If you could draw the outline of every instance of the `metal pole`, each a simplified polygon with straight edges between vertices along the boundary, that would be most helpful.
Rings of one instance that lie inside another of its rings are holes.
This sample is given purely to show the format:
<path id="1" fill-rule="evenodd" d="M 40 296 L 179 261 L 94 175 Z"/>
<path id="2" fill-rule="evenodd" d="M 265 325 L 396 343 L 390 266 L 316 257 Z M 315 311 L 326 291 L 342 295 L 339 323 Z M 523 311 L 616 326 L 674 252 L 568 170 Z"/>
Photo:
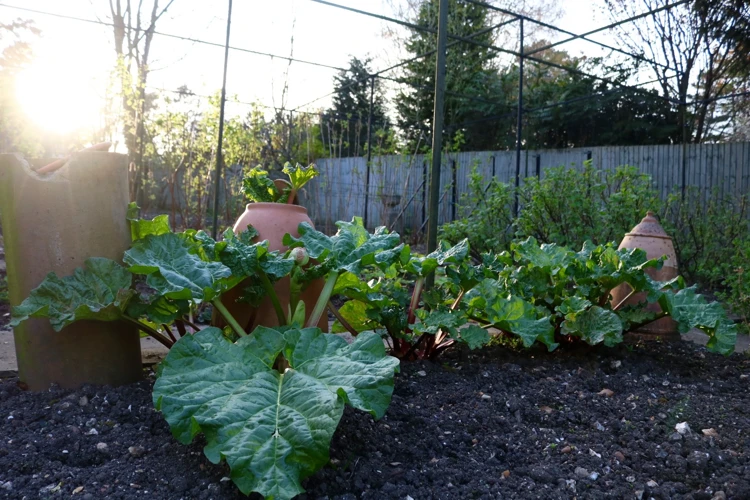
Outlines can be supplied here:
<path id="1" fill-rule="evenodd" d="M 364 226 L 367 227 L 368 222 L 369 200 L 369 193 L 370 181 L 371 167 L 372 149 L 371 145 L 372 135 L 372 129 L 373 107 L 374 97 L 375 75 L 370 75 L 370 84 L 371 82 L 368 118 L 368 124 L 367 155 L 366 170 L 365 193 L 365 204 L 363 220 Z"/>
<path id="2" fill-rule="evenodd" d="M 537 179 L 540 179 L 541 175 L 541 154 L 537 154 L 539 155 L 536 155 L 536 175 Z"/>
<path id="3" fill-rule="evenodd" d="M 446 60 L 448 0 L 439 0 L 439 9 L 436 66 L 435 77 L 435 89 L 432 130 L 432 160 L 430 182 L 430 191 L 428 224 L 427 253 L 434 251 L 437 246 L 438 214 L 439 208 L 441 159 L 442 147 L 442 134 L 443 128 Z M 434 282 L 434 274 L 430 274 L 427 278 L 427 288 L 431 287 Z"/>
<path id="4" fill-rule="evenodd" d="M 681 199 L 684 201 L 686 195 L 687 181 L 687 143 L 688 139 L 687 128 L 686 110 L 687 106 L 683 96 L 681 104 L 681 117 L 680 119 L 682 127 L 682 161 L 681 170 L 682 168 L 681 177 Z"/>
<path id="5" fill-rule="evenodd" d="M 457 204 L 457 195 L 458 197 L 457 188 L 457 173 L 456 162 L 455 158 L 452 162 L 452 196 L 451 217 L 451 221 L 456 220 Z"/>
<path id="6" fill-rule="evenodd" d="M 218 231 L 218 217 L 220 193 L 220 188 L 221 172 L 223 161 L 223 154 L 222 150 L 223 144 L 224 118 L 226 95 L 226 82 L 228 61 L 231 21 L 232 9 L 232 0 L 228 0 L 228 12 L 226 34 L 225 52 L 223 72 L 223 80 L 221 94 L 218 139 L 217 152 L 216 157 L 215 190 L 212 236 L 216 240 Z"/>
<path id="7" fill-rule="evenodd" d="M 519 209 L 519 201 L 518 192 L 520 184 L 521 143 L 522 141 L 522 124 L 523 102 L 523 79 L 524 57 L 524 20 L 522 17 L 519 24 L 520 34 L 519 67 L 518 107 L 517 114 L 517 126 L 516 149 L 516 162 L 515 185 L 515 191 L 514 214 L 518 217 Z"/>

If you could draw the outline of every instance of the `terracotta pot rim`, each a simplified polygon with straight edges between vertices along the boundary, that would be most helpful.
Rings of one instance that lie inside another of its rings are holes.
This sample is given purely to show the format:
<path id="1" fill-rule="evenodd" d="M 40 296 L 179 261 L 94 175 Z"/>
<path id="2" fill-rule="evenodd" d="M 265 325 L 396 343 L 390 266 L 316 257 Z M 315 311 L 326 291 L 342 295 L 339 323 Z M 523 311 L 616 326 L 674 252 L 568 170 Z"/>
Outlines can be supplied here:
<path id="1" fill-rule="evenodd" d="M 254 202 L 246 205 L 246 210 L 251 210 L 254 206 L 255 208 L 274 209 L 283 210 L 303 213 L 307 215 L 307 210 L 304 206 L 281 203 L 265 202 Z"/>

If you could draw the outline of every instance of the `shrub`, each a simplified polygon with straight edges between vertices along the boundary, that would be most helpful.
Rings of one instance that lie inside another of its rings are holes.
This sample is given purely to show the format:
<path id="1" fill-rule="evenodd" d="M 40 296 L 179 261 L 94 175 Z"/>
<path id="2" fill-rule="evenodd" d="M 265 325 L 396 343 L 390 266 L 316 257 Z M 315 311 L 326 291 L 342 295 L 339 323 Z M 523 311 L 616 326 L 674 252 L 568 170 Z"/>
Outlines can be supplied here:
<path id="1" fill-rule="evenodd" d="M 494 178 L 487 184 L 481 174 L 474 167 L 469 180 L 469 190 L 462 198 L 459 209 L 461 214 L 461 218 L 443 225 L 440 229 L 439 237 L 455 245 L 462 240 L 467 239 L 473 254 L 477 256 L 485 252 L 492 252 L 507 248 L 513 237 L 512 231 L 513 217 L 513 187 Z"/>
<path id="2" fill-rule="evenodd" d="M 689 281 L 698 284 L 702 287 L 714 290 L 721 288 L 724 280 L 734 269 L 731 263 L 737 249 L 743 245 L 750 245 L 750 220 L 748 214 L 750 200 L 747 195 L 738 197 L 730 196 L 723 196 L 716 190 L 707 195 L 702 194 L 699 188 L 689 188 L 684 198 L 678 193 L 670 195 L 664 209 L 662 219 L 666 230 L 673 238 L 681 274 Z"/>
<path id="3" fill-rule="evenodd" d="M 519 193 L 522 209 L 516 222 L 516 236 L 522 238 L 531 236 L 542 242 L 575 247 L 579 247 L 587 240 L 599 244 L 620 240 L 649 210 L 658 211 L 662 204 L 649 176 L 639 172 L 635 166 L 619 166 L 614 172 L 594 169 L 590 161 L 585 163 L 583 171 L 562 167 L 548 169 L 543 179 L 527 178 Z"/>
<path id="4" fill-rule="evenodd" d="M 750 240 L 747 239 L 743 242 L 735 245 L 735 253 L 729 264 L 730 270 L 722 283 L 726 287 L 725 291 L 718 293 L 720 299 L 727 303 L 731 312 L 739 316 L 741 324 L 746 333 L 750 330 Z"/>

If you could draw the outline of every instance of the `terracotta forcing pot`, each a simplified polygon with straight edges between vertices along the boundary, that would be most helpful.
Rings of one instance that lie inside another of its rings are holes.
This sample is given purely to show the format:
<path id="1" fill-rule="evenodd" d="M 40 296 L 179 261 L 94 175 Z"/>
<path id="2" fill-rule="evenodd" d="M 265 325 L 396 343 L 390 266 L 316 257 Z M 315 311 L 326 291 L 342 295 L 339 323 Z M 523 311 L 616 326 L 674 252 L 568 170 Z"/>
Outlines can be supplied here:
<path id="1" fill-rule="evenodd" d="M 672 240 L 666 233 L 653 212 L 649 211 L 639 224 L 626 234 L 618 248 L 623 249 L 639 248 L 645 250 L 648 258 L 652 259 L 667 256 L 662 268 L 658 270 L 652 268 L 645 270 L 652 278 L 658 281 L 668 281 L 678 276 L 678 264 Z M 636 329 L 632 332 L 646 338 L 680 339 L 676 322 L 670 317 L 665 317 Z M 611 303 L 614 308 L 623 301 L 632 290 L 628 284 L 622 284 L 611 291 Z M 623 306 L 646 301 L 646 293 L 639 293 L 633 295 L 624 302 Z M 658 313 L 662 311 L 657 302 L 647 305 L 647 310 Z"/>
<path id="2" fill-rule="evenodd" d="M 296 205 L 277 203 L 251 203 L 246 206 L 246 210 L 235 223 L 233 230 L 237 235 L 251 225 L 260 233 L 253 241 L 268 240 L 270 251 L 286 251 L 287 247 L 282 244 L 283 236 L 287 233 L 299 238 L 297 228 L 302 221 L 312 225 L 312 220 L 308 217 L 306 208 Z M 222 295 L 222 302 L 239 323 L 249 332 L 259 325 L 271 327 L 278 326 L 278 319 L 270 299 L 266 297 L 257 309 L 248 304 L 237 302 L 243 289 L 252 282 L 248 280 Z M 305 304 L 306 320 L 308 319 L 323 288 L 324 280 L 320 279 L 310 283 L 301 295 L 301 299 Z M 274 288 L 279 298 L 283 311 L 287 311 L 290 299 L 290 279 L 287 277 L 275 283 Z M 324 313 L 317 325 L 324 331 L 328 331 L 328 317 Z M 214 316 L 214 323 L 220 326 L 225 325 L 220 318 Z"/>

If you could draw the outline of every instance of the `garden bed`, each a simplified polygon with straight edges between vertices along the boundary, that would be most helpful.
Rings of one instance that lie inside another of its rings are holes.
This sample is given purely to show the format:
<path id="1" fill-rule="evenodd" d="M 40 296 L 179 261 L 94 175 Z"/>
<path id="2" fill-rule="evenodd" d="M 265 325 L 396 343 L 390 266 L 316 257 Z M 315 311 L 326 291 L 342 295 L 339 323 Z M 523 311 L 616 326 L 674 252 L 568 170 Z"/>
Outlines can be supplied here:
<path id="1" fill-rule="evenodd" d="M 562 348 L 552 354 L 542 350 L 515 351 L 501 346 L 478 351 L 450 351 L 438 362 L 405 363 L 397 376 L 393 402 L 384 418 L 377 422 L 364 413 L 347 409 L 333 440 L 330 464 L 304 483 L 310 498 L 432 499 L 469 498 L 722 498 L 750 498 L 750 358 L 742 354 L 724 358 L 687 342 L 669 344 L 650 343 L 612 348 Z M 19 391 L 16 378 L 0 381 L 0 498 L 28 498 L 67 497 L 76 492 L 76 498 L 244 498 L 228 478 L 228 467 L 209 463 L 202 453 L 200 442 L 188 447 L 178 444 L 150 401 L 151 380 L 120 388 L 86 387 L 76 391 L 52 390 L 40 394 Z M 692 432 L 676 433 L 675 424 L 687 422 Z"/>

